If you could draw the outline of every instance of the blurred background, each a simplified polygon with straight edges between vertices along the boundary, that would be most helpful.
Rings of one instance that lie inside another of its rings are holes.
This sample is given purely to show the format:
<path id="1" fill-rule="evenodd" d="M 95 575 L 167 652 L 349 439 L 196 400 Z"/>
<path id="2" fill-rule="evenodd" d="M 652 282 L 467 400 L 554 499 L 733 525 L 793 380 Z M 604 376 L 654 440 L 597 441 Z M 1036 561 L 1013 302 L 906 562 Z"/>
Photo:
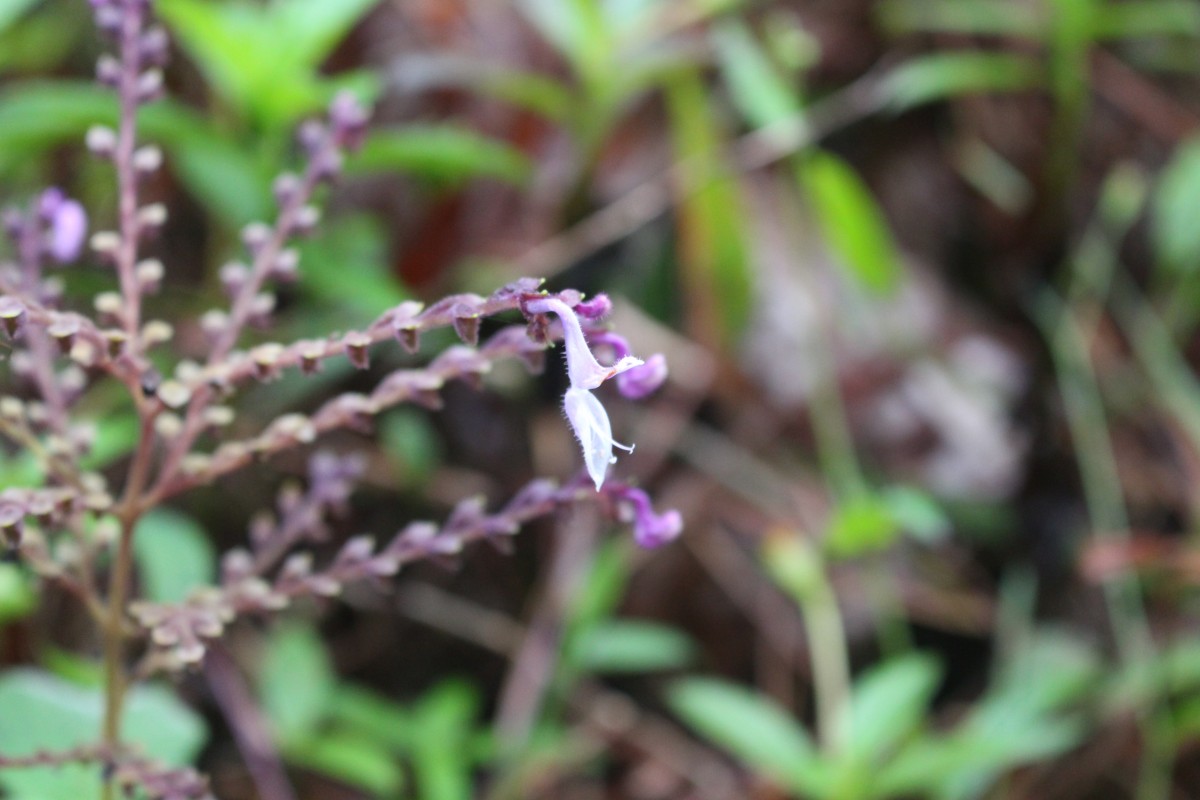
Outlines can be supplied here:
<path id="1" fill-rule="evenodd" d="M 238 253 L 240 225 L 272 216 L 271 178 L 299 158 L 292 130 L 344 87 L 375 103 L 374 131 L 329 196 L 321 230 L 303 244 L 302 281 L 282 295 L 276 341 L 356 327 L 403 299 L 492 289 L 523 274 L 615 298 L 614 324 L 639 354 L 666 353 L 671 380 L 641 404 L 606 395 L 617 438 L 638 444 L 614 469 L 686 519 L 683 537 L 659 551 L 638 551 L 622 528 L 582 509 L 521 532 L 509 553 L 476 546 L 451 570 L 430 563 L 266 625 L 237 626 L 206 671 L 184 677 L 178 689 L 210 726 L 200 761 L 220 798 L 1112 798 L 1200 798 L 1200 630 L 1197 626 L 1200 490 L 1200 137 L 1200 4 L 1187 0 L 158 0 L 174 45 L 166 99 L 143 112 L 143 137 L 164 147 L 168 168 L 145 192 L 172 212 L 154 250 L 169 267 L 153 312 L 175 324 L 182 351 L 204 351 L 195 318 L 221 300 L 217 268 Z M 541 378 L 497 369 L 482 390 L 452 386 L 440 411 L 401 407 L 382 416 L 373 435 L 340 435 L 324 445 L 368 456 L 368 473 L 335 540 L 366 530 L 383 538 L 411 519 L 441 519 L 458 499 L 480 492 L 498 505 L 534 476 L 570 477 L 580 458 L 556 402 L 566 382 L 554 358 Z M 0 204 L 25 204 L 46 184 L 83 199 L 99 228 L 114 219 L 112 173 L 80 146 L 89 125 L 114 116 L 112 99 L 90 82 L 100 47 L 83 0 L 0 1 Z M 84 683 L 95 676 L 89 632 L 67 598 L 29 583 L 11 564 L 0 577 L 0 663 L 38 664 Z M 299 453 L 188 496 L 160 520 L 207 556 L 244 541 L 248 521 L 305 462 Z M 347 365 L 249 390 L 236 425 L 251 433 L 285 409 L 304 409 L 434 353 L 452 334 L 411 357 L 385 346 L 366 375 Z M 137 427 L 118 392 L 94 392 L 84 411 L 101 423 L 102 461 L 119 468 Z M 236 706 L 261 708 L 273 742 L 260 764 L 238 747 Z M 80 307 L 112 278 L 104 270 L 79 269 L 65 278 Z M 7 451 L 3 484 L 18 484 L 27 464 Z"/>

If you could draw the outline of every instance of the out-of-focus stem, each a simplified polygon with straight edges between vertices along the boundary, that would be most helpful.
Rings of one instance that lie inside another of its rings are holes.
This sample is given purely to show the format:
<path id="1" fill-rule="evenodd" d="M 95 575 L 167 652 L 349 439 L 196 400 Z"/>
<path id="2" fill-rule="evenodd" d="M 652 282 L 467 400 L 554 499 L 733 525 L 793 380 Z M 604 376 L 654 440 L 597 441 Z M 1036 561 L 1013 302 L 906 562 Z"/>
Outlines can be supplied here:
<path id="1" fill-rule="evenodd" d="M 139 239 L 137 173 L 133 162 L 136 145 L 136 118 L 139 101 L 140 57 L 139 42 L 143 21 L 142 12 L 131 3 L 122 17 L 119 43 L 121 68 L 118 89 L 120 113 L 116 145 L 113 156 L 118 187 L 118 213 L 119 243 L 114 255 L 116 269 L 123 301 L 121 314 L 127 338 L 126 346 L 131 357 L 136 359 L 142 350 L 139 335 L 141 312 L 141 292 L 136 276 L 136 265 Z"/>

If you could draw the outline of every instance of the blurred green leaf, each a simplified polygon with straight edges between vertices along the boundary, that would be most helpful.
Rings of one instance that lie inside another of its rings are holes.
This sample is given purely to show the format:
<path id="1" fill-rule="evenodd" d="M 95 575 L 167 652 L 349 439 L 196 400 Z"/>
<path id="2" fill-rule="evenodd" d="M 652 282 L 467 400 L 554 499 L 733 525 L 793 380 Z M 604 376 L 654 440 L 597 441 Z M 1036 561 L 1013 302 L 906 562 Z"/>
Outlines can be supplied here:
<path id="1" fill-rule="evenodd" d="M 285 750 L 294 742 L 299 742 L 312 735 L 328 709 L 336 681 L 324 644 L 312 627 L 297 621 L 290 621 L 275 627 L 267 641 L 260 670 L 258 685 L 264 711 Z"/>
<path id="2" fill-rule="evenodd" d="M 921 725 L 942 671 L 937 660 L 917 653 L 888 660 L 869 669 L 855 682 L 850 707 L 844 710 L 850 719 L 845 727 L 849 732 L 848 753 L 857 763 L 878 762 Z"/>
<path id="3" fill-rule="evenodd" d="M 567 617 L 572 631 L 582 631 L 600 623 L 614 612 L 622 598 L 630 576 L 628 549 L 623 541 L 614 537 L 601 546 L 592 560 L 589 571 L 578 590 L 573 595 Z"/>
<path id="4" fill-rule="evenodd" d="M 818 757 L 804 728 L 771 700 L 743 686 L 712 678 L 690 678 L 672 683 L 667 698 L 670 708 L 693 730 L 726 750 L 752 768 L 793 790 L 813 796 L 825 796 L 829 777 L 827 766 Z"/>
<path id="5" fill-rule="evenodd" d="M 524 155 L 507 144 L 481 135 L 467 129 L 451 125 L 434 126 L 410 126 L 402 129 L 378 130 L 369 136 L 360 152 L 348 159 L 347 170 L 352 173 L 364 173 L 380 171 L 395 171 L 433 180 L 452 183 L 482 177 L 496 178 L 515 184 L 523 182 L 529 174 L 530 164 Z"/>
<path id="6" fill-rule="evenodd" d="M 290 57 L 310 68 L 316 68 L 331 55 L 334 47 L 350 32 L 351 28 L 382 0 L 340 0 L 333 2 L 326 0 L 273 0 L 267 17 L 269 25 L 275 29 L 278 40 L 286 42 Z"/>
<path id="7" fill-rule="evenodd" d="M 59 81 L 55 82 L 30 81 L 16 84 L 0 93 L 0 170 L 18 162 L 67 140 L 76 139 L 82 144 L 82 137 L 89 126 L 97 122 L 116 122 L 116 106 L 113 98 L 91 83 Z"/>
<path id="8" fill-rule="evenodd" d="M 781 533 L 767 538 L 761 551 L 764 566 L 769 576 L 801 605 L 806 605 L 810 599 L 827 590 L 822 559 L 809 540 L 800 535 L 792 535 Z"/>
<path id="9" fill-rule="evenodd" d="M 950 518 L 930 495 L 916 488 L 905 486 L 891 486 L 882 492 L 881 499 L 894 523 L 914 538 L 927 544 L 931 544 L 944 540 L 951 530 Z"/>
<path id="10" fill-rule="evenodd" d="M 839 558 L 851 558 L 885 549 L 895 541 L 900 531 L 887 505 L 874 496 L 864 495 L 848 499 L 834 510 L 825 541 L 826 550 L 832 555 Z"/>
<path id="11" fill-rule="evenodd" d="M 602 0 L 518 0 L 517 6 L 538 30 L 572 65 L 583 82 L 594 90 L 600 87 L 613 60 L 615 43 L 609 20 L 602 7 Z"/>
<path id="12" fill-rule="evenodd" d="M 269 208 L 269 177 L 264 174 L 264 168 L 196 112 L 171 101 L 161 101 L 143 110 L 139 116 L 143 138 L 161 144 L 188 189 L 221 219 L 232 227 L 265 215 Z M 111 94 L 92 84 L 61 81 L 52 83 L 26 82 L 0 94 L 0 171 L 60 144 L 74 142 L 80 145 L 88 128 L 95 124 L 115 125 L 117 117 L 116 103 Z"/>
<path id="13" fill-rule="evenodd" d="M 382 415 L 382 421 L 379 427 L 379 437 L 381 445 L 400 476 L 403 483 L 420 485 L 426 482 L 443 458 L 441 441 L 428 417 L 418 410 L 401 408 Z"/>
<path id="14" fill-rule="evenodd" d="M 0 562 L 0 629 L 8 622 L 25 617 L 35 609 L 38 598 L 35 581 L 16 564 Z"/>
<path id="15" fill-rule="evenodd" d="M 478 694 L 469 684 L 453 680 L 443 682 L 425 694 L 413 709 L 415 729 L 421 732 L 414 740 L 412 746 L 413 766 L 421 800 L 466 800 L 472 796 L 473 781 L 472 777 L 473 755 L 468 746 L 478 711 Z"/>
<path id="16" fill-rule="evenodd" d="M 267 218 L 272 211 L 269 170 L 278 165 L 264 165 L 222 131 L 215 129 L 209 121 L 195 111 L 173 103 L 160 103 L 148 111 L 144 119 L 144 135 L 149 139 L 160 142 L 170 157 L 171 165 L 191 194 L 230 229 L 236 229 L 250 221 Z"/>
<path id="17" fill-rule="evenodd" d="M 603 673 L 631 673 L 682 668 L 695 658 L 695 645 L 687 635 L 670 627 L 640 620 L 618 619 L 600 623 L 583 631 L 571 644 L 567 658 L 573 665 L 584 671 Z"/>
<path id="18" fill-rule="evenodd" d="M 1045 73 L 1042 65 L 1030 57 L 1013 53 L 999 53 L 964 51 L 931 54 L 914 58 L 896 67 L 886 78 L 882 90 L 894 111 L 902 111 L 924 104 L 943 100 L 966 94 L 1005 93 L 1028 90 L 1045 84 Z"/>
<path id="19" fill-rule="evenodd" d="M 35 14 L 8 26 L 0 19 L 0 73 L 11 71 L 25 73 L 51 73 L 72 52 L 79 46 L 79 35 L 83 27 L 82 20 L 77 21 L 75 15 L 59 12 L 51 14 Z M 0 18 L 3 14 L 4 0 L 0 0 Z"/>
<path id="20" fill-rule="evenodd" d="M 103 694 L 101 689 L 78 686 L 39 670 L 20 668 L 0 673 L 0 751 L 7 756 L 29 755 L 40 749 L 59 751 L 97 740 L 103 717 Z M 204 722 L 168 690 L 158 685 L 139 684 L 129 688 L 121 728 L 122 740 L 151 757 L 173 766 L 189 765 L 207 738 Z M 58 768 L 0 769 L 0 784 L 14 800 L 76 800 L 100 796 L 100 766 L 71 765 Z"/>
<path id="21" fill-rule="evenodd" d="M 319 331 L 351 325 L 373 318 L 406 299 L 407 295 L 388 268 L 386 231 L 379 220 L 365 214 L 354 214 L 329 221 L 315 236 L 300 245 L 301 291 L 311 298 L 336 309 L 337 318 L 330 323 L 303 332 L 307 336 L 321 335 Z"/>
<path id="22" fill-rule="evenodd" d="M 158 508 L 149 512 L 139 521 L 133 542 L 134 553 L 145 595 L 151 602 L 176 603 L 184 600 L 194 588 L 212 583 L 216 573 L 216 556 L 212 545 L 205 531 L 196 521 L 184 514 L 167 508 Z"/>
<path id="23" fill-rule="evenodd" d="M 1039 39 L 1044 29 L 1037 5 L 1011 2 L 1011 0 L 886 0 L 877 5 L 876 12 L 880 25 L 889 33 L 895 35 L 938 32 L 989 36 L 1004 35 Z"/>
<path id="24" fill-rule="evenodd" d="M 95 439 L 90 450 L 82 461 L 82 466 L 89 470 L 97 470 L 108 466 L 114 461 L 131 452 L 139 434 L 140 422 L 134 414 L 129 412 L 107 414 L 96 420 Z"/>
<path id="25" fill-rule="evenodd" d="M 36 0 L 0 0 L 0 32 L 5 31 L 25 13 L 29 9 L 38 1 Z"/>
<path id="26" fill-rule="evenodd" d="M 328 705 L 328 717 L 331 724 L 371 739 L 397 752 L 407 750 L 415 737 L 421 735 L 421 731 L 415 727 L 412 714 L 382 695 L 347 683 L 339 683 L 334 689 L 331 700 Z"/>
<path id="27" fill-rule="evenodd" d="M 882 296 L 890 296 L 899 285 L 903 272 L 896 246 L 882 212 L 868 188 L 845 161 L 825 151 L 813 150 L 799 164 L 799 178 L 811 201 L 823 234 L 837 260 L 861 287 Z"/>
<path id="28" fill-rule="evenodd" d="M 753 292 L 753 278 L 745 235 L 745 219 L 737 182 L 723 175 L 721 139 L 709 100 L 708 90 L 696 71 L 684 70 L 675 75 L 666 88 L 667 103 L 677 157 L 686 160 L 691 170 L 689 184 L 693 182 L 700 187 L 681 198 L 677 217 L 679 246 L 687 302 L 694 314 L 692 325 L 727 346 L 735 343 L 749 318 Z"/>
<path id="29" fill-rule="evenodd" d="M 784 81 L 746 25 L 739 20 L 728 19 L 717 23 L 711 31 L 720 61 L 722 74 L 730 89 L 730 98 L 748 120 L 757 127 L 765 127 L 789 118 L 801 110 L 796 91 Z"/>
<path id="30" fill-rule="evenodd" d="M 1095 38 L 1108 39 L 1120 39 L 1138 37 L 1173 36 L 1195 38 L 1200 36 L 1200 6 L 1190 0 L 1125 0 L 1124 2 L 1098 4 L 1094 28 Z"/>
<path id="31" fill-rule="evenodd" d="M 242 2 L 213 3 L 206 0 L 161 0 L 157 10 L 218 93 L 242 115 L 255 117 L 273 128 L 284 127 L 324 103 L 331 94 L 328 84 L 316 70 L 353 24 L 380 0 L 342 0 L 336 3 L 323 0 L 289 0 L 264 6 Z"/>
<path id="32" fill-rule="evenodd" d="M 0 452 L 0 489 L 12 487 L 27 487 L 39 485 L 45 479 L 40 464 L 33 454 L 26 451 L 21 451 L 10 455 Z"/>
<path id="33" fill-rule="evenodd" d="M 103 662 L 98 658 L 79 654 L 51 645 L 45 647 L 40 654 L 41 666 L 58 678 L 64 679 L 72 683 L 88 687 L 102 687 L 105 681 Z"/>
<path id="34" fill-rule="evenodd" d="M 978 797 L 1007 770 L 1059 755 L 1075 745 L 1086 731 L 1082 719 L 1070 713 L 1070 704 L 1080 698 L 1094 684 L 1099 672 L 1095 652 L 1065 632 L 1046 628 L 1040 630 L 1020 645 L 983 697 L 956 728 L 946 733 L 917 739 L 880 769 L 874 787 L 876 796 L 915 795 L 954 800 Z"/>
<path id="35" fill-rule="evenodd" d="M 377 796 L 393 796 L 399 792 L 404 782 L 404 776 L 400 766 L 387 750 L 377 740 L 360 734 L 332 731 L 297 740 L 287 747 L 287 757 L 289 762 L 331 777 Z"/>
<path id="36" fill-rule="evenodd" d="M 172 31 L 179 44 L 194 60 L 216 92 L 243 111 L 252 107 L 258 89 L 268 90 L 268 78 L 274 70 L 274 64 L 291 61 L 276 46 L 275 33 L 263 21 L 265 11 L 241 2 L 227 3 L 207 2 L 203 0 L 161 0 L 155 9 Z M 296 82 L 293 76 L 285 85 Z"/>
<path id="37" fill-rule="evenodd" d="M 1200 137 L 1193 137 L 1180 145 L 1161 174 L 1152 205 L 1151 231 L 1161 265 L 1172 272 L 1179 274 L 1194 272 L 1200 265 L 1200 226 L 1196 222 L 1197 211 L 1200 207 Z"/>

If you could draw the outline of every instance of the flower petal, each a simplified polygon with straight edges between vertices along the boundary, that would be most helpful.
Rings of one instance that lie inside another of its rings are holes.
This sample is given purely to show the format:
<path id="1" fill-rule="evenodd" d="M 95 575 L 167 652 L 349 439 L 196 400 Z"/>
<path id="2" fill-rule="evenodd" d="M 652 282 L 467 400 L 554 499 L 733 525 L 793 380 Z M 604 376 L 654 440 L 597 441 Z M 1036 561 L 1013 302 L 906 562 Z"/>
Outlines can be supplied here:
<path id="1" fill-rule="evenodd" d="M 609 465 L 617 460 L 613 455 L 613 442 L 610 423 L 606 412 L 600 402 L 588 391 L 572 387 L 567 390 L 564 396 L 564 410 L 582 447 L 585 466 L 597 489 L 601 488 Z"/>

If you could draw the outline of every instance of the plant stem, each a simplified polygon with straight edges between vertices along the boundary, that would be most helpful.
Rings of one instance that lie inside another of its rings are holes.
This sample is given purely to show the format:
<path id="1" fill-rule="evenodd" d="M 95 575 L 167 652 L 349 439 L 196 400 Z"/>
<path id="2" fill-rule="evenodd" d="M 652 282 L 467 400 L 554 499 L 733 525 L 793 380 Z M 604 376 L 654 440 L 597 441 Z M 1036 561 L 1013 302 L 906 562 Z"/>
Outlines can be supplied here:
<path id="1" fill-rule="evenodd" d="M 105 701 L 102 740 L 106 752 L 116 753 L 120 746 L 120 725 L 126 686 L 126 679 L 123 661 L 125 632 L 125 612 L 129 599 L 133 567 L 133 539 L 137 523 L 144 510 L 141 503 L 149 475 L 153 450 L 154 416 L 153 412 L 143 412 L 138 445 L 133 457 L 123 497 L 114 512 L 120 522 L 120 534 L 110 574 L 104 640 Z M 104 781 L 102 800 L 111 800 L 113 793 L 112 781 Z"/>

